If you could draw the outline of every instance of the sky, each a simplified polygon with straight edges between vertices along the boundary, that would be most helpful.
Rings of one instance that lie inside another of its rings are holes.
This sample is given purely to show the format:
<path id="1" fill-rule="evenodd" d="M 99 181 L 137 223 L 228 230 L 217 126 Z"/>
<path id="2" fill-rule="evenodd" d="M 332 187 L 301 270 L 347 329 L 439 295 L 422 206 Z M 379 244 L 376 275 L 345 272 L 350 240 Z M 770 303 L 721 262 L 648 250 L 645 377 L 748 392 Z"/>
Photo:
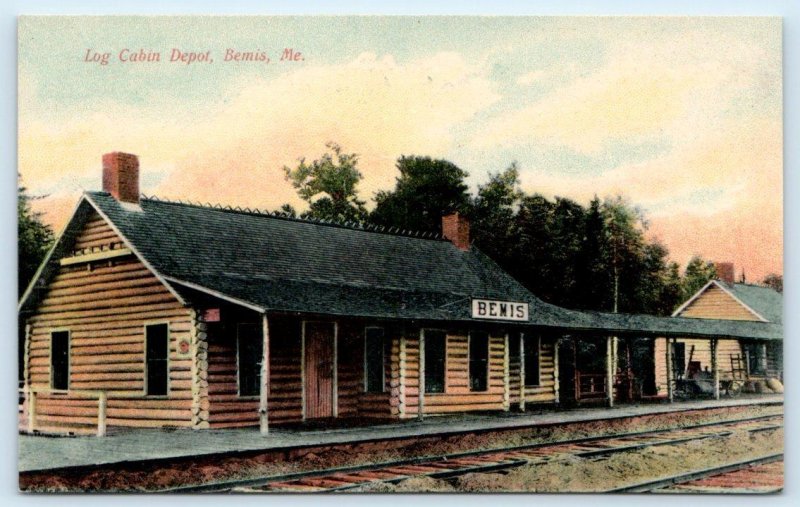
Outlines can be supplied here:
<path id="1" fill-rule="evenodd" d="M 730 261 L 752 281 L 783 271 L 783 168 L 780 18 L 726 17 L 358 17 L 24 17 L 19 20 L 18 155 L 22 182 L 34 194 L 48 195 L 34 204 L 59 231 L 83 191 L 101 189 L 101 155 L 122 150 L 140 156 L 143 193 L 163 197 L 273 209 L 288 201 L 303 208 L 281 167 L 320 156 L 329 140 L 360 156 L 362 199 L 394 186 L 398 156 L 416 154 L 448 159 L 467 171 L 472 189 L 516 160 L 525 192 L 571 198 L 585 205 L 595 195 L 603 198 L 621 194 L 644 211 L 649 223 L 647 235 L 666 244 L 673 260 L 684 265 L 694 253 L 715 261 Z M 208 54 L 212 62 L 170 62 L 173 52 Z M 269 55 L 269 61 L 224 61 L 229 51 Z M 140 50 L 161 55 L 158 62 L 120 62 Z M 90 60 L 106 53 L 110 53 L 106 66 Z M 279 61 L 287 47 L 295 57 Z"/>

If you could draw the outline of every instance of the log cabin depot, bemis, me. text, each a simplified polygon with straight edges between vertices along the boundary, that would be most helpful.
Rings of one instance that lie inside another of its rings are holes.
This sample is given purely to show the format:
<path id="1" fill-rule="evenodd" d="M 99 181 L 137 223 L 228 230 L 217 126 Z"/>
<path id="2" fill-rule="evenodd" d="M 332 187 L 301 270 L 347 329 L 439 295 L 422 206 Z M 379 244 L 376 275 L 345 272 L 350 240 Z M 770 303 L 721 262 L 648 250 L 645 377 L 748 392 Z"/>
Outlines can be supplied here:
<path id="1" fill-rule="evenodd" d="M 528 303 L 519 302 L 499 301 L 479 299 L 472 299 L 472 318 L 481 319 L 506 320 L 513 321 L 529 321 Z"/>

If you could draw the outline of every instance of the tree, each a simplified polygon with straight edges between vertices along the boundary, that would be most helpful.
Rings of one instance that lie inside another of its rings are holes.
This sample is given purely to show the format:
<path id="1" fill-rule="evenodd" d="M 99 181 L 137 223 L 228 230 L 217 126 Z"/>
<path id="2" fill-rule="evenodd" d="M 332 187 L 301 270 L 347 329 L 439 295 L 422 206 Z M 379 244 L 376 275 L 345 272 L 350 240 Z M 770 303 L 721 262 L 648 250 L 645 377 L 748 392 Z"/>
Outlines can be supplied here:
<path id="1" fill-rule="evenodd" d="M 642 274 L 640 269 L 644 261 L 644 237 L 643 232 L 639 227 L 645 227 L 646 223 L 640 210 L 629 205 L 620 195 L 612 199 L 605 199 L 601 207 L 601 211 L 604 221 L 604 235 L 606 264 L 610 270 L 612 278 L 612 311 L 616 313 L 624 308 L 624 311 L 635 311 L 637 301 L 634 287 L 637 281 L 637 277 Z"/>
<path id="2" fill-rule="evenodd" d="M 475 244 L 485 253 L 502 265 L 508 265 L 511 260 L 517 241 L 514 217 L 520 200 L 524 194 L 519 187 L 519 172 L 516 162 L 512 164 L 502 172 L 489 175 L 489 182 L 483 185 L 479 185 L 477 194 L 473 202 L 470 216 L 471 224 L 471 235 Z"/>
<path id="3" fill-rule="evenodd" d="M 783 279 L 782 275 L 773 273 L 769 274 L 763 279 L 762 284 L 782 294 L 783 288 Z"/>
<path id="4" fill-rule="evenodd" d="M 330 151 L 309 164 L 302 158 L 296 168 L 283 167 L 286 177 L 297 190 L 299 196 L 309 204 L 309 209 L 300 216 L 308 218 L 330 220 L 338 222 L 350 221 L 361 222 L 367 217 L 365 202 L 358 199 L 356 186 L 363 177 L 357 168 L 358 154 L 342 154 L 342 148 L 336 143 L 330 142 L 325 145 Z"/>
<path id="5" fill-rule="evenodd" d="M 691 297 L 711 280 L 717 276 L 716 269 L 712 262 L 706 261 L 699 256 L 695 255 L 691 259 L 687 265 L 684 275 L 683 288 L 683 300 L 685 301 Z"/>
<path id="6" fill-rule="evenodd" d="M 297 213 L 296 209 L 291 204 L 285 203 L 276 211 L 280 213 L 281 213 L 291 218 L 296 218 L 298 214 Z"/>
<path id="7" fill-rule="evenodd" d="M 671 315 L 676 308 L 684 302 L 684 297 L 683 280 L 680 274 L 680 267 L 678 263 L 674 262 L 670 262 L 667 267 L 667 272 L 663 282 L 662 294 L 660 303 L 661 307 L 658 313 L 664 315 Z"/>
<path id="8" fill-rule="evenodd" d="M 576 257 L 576 283 L 579 289 L 574 303 L 576 308 L 587 309 L 609 308 L 611 306 L 610 289 L 610 278 L 603 259 L 604 253 L 605 222 L 601 209 L 601 201 L 595 196 L 590 203 L 588 210 L 586 210 L 581 245 Z"/>
<path id="9" fill-rule="evenodd" d="M 389 226 L 418 231 L 441 231 L 441 217 L 452 212 L 470 213 L 470 195 L 466 192 L 468 188 L 464 181 L 468 174 L 457 166 L 446 160 L 417 156 L 401 156 L 395 164 L 401 175 L 396 179 L 395 189 L 391 191 L 380 191 L 375 196 L 376 207 L 370 215 L 370 221 L 378 225 Z"/>
<path id="10" fill-rule="evenodd" d="M 18 297 L 21 297 L 53 243 L 54 237 L 51 227 L 41 220 L 41 213 L 32 211 L 30 204 L 33 200 L 41 199 L 41 196 L 32 196 L 28 194 L 27 190 L 22 184 L 20 178 L 18 189 Z"/>

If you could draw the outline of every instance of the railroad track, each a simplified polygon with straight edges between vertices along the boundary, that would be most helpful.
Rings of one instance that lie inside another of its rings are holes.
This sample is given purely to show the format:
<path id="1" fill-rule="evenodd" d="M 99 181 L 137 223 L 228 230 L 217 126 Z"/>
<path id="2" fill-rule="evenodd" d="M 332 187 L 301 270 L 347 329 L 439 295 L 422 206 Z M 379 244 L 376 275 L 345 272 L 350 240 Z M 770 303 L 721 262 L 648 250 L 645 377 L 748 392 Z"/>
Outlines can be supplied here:
<path id="1" fill-rule="evenodd" d="M 783 464 L 783 453 L 778 453 L 736 463 L 694 471 L 646 482 L 607 491 L 613 493 L 758 493 L 773 493 L 781 491 L 784 483 Z"/>
<path id="2" fill-rule="evenodd" d="M 715 422 L 662 430 L 630 432 L 612 435 L 587 437 L 544 443 L 529 444 L 479 451 L 473 451 L 434 456 L 421 457 L 374 464 L 339 467 L 277 475 L 243 480 L 224 481 L 202 485 L 173 488 L 165 491 L 182 493 L 215 492 L 331 492 L 353 490 L 378 483 L 395 483 L 414 477 L 427 477 L 445 479 L 469 473 L 489 473 L 525 465 L 540 464 L 573 456 L 588 458 L 598 458 L 606 455 L 664 445 L 674 445 L 698 440 L 727 437 L 737 431 L 760 432 L 782 428 L 783 415 L 768 415 L 756 417 Z"/>

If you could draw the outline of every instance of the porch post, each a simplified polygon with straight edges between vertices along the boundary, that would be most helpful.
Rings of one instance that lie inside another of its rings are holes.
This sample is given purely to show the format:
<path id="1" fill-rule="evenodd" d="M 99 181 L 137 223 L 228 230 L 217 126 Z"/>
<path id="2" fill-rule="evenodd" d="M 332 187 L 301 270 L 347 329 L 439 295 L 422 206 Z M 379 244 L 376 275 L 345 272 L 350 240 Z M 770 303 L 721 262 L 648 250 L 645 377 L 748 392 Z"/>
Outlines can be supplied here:
<path id="1" fill-rule="evenodd" d="M 525 396 L 525 385 L 526 381 L 525 376 L 525 348 L 524 333 L 521 332 L 519 337 L 520 341 L 520 370 L 519 374 L 520 382 L 520 411 L 524 411 L 526 403 Z"/>
<path id="2" fill-rule="evenodd" d="M 333 357 L 332 394 L 332 409 L 333 417 L 337 418 L 339 415 L 338 399 L 339 401 L 338 384 L 338 327 L 338 321 L 334 322 Z"/>
<path id="3" fill-rule="evenodd" d="M 557 406 L 560 402 L 560 393 L 559 370 L 559 348 L 560 338 L 556 338 L 554 341 L 554 351 L 553 355 L 554 367 L 554 401 Z"/>
<path id="4" fill-rule="evenodd" d="M 719 401 L 720 397 L 720 379 L 719 372 L 718 349 L 718 339 L 714 338 L 710 339 L 711 351 L 711 359 L 713 376 L 713 380 L 714 386 L 713 385 L 714 398 Z"/>
<path id="5" fill-rule="evenodd" d="M 260 431 L 262 435 L 268 435 L 268 400 L 269 378 L 270 371 L 269 364 L 269 337 L 268 318 L 265 312 L 262 318 L 262 341 L 263 345 L 262 352 L 260 392 L 259 405 L 260 427 Z"/>
<path id="6" fill-rule="evenodd" d="M 673 382 L 672 347 L 672 343 L 670 338 L 665 337 L 666 345 L 665 350 L 666 367 L 667 387 L 668 400 L 671 404 L 674 400 L 673 386 Z"/>
<path id="7" fill-rule="evenodd" d="M 32 328 L 31 324 L 26 322 L 25 327 L 25 335 L 23 355 L 23 388 L 27 413 L 27 429 L 29 433 L 32 433 L 35 427 L 35 394 L 31 387 L 30 368 L 30 356 L 31 334 Z"/>
<path id="8" fill-rule="evenodd" d="M 418 370 L 419 374 L 418 385 L 418 397 L 417 416 L 419 420 L 423 420 L 425 388 L 425 336 L 424 329 L 421 329 L 419 336 Z"/>
<path id="9" fill-rule="evenodd" d="M 504 388 L 503 395 L 503 411 L 509 411 L 510 405 L 510 365 L 509 342 L 509 334 L 506 332 L 504 336 L 503 371 Z M 491 338 L 489 338 L 490 342 Z"/>
<path id="10" fill-rule="evenodd" d="M 616 366 L 615 352 L 616 344 L 616 337 L 608 336 L 606 339 L 606 376 L 607 398 L 607 403 L 609 407 L 613 407 L 614 403 L 614 381 Z"/>

